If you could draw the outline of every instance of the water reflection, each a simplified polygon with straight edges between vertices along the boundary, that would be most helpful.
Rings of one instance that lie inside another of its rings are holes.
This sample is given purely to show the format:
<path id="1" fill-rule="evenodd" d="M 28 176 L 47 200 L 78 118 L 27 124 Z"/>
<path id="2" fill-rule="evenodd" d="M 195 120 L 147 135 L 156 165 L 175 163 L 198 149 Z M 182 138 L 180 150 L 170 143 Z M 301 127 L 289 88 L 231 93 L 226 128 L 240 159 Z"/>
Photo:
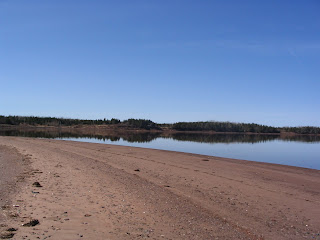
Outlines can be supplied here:
<path id="1" fill-rule="evenodd" d="M 151 132 L 145 132 L 141 133 L 133 132 L 112 132 L 105 134 L 86 134 L 74 132 L 58 131 L 32 131 L 10 130 L 0 130 L 0 135 L 5 136 L 15 136 L 28 137 L 57 139 L 62 138 L 64 139 L 69 138 L 77 139 L 84 138 L 95 139 L 99 140 L 116 142 L 121 140 L 132 143 L 147 143 L 159 138 L 171 139 L 179 141 L 183 141 L 203 143 L 258 143 L 278 140 L 311 143 L 320 143 L 320 136 L 314 136 L 298 135 L 292 136 L 288 135 L 256 134 L 210 134 L 188 133 L 173 133 Z"/>
<path id="2" fill-rule="evenodd" d="M 157 133 L 142 132 L 144 133 L 126 132 L 111 132 L 108 134 L 88 134 L 71 132 L 61 131 L 37 131 L 7 130 L 0 130 L 0 136 L 16 136 L 25 137 L 44 138 L 57 139 L 64 138 L 62 139 L 71 138 L 80 139 L 84 138 L 95 139 L 106 141 L 108 140 L 114 142 L 122 140 L 129 142 L 134 142 L 141 143 L 150 142 L 159 137 L 160 137 L 161 133 L 155 132 Z"/>
<path id="3" fill-rule="evenodd" d="M 168 137 L 179 141 L 187 141 L 205 143 L 257 143 L 261 142 L 272 141 L 279 138 L 279 136 L 275 135 L 256 135 L 250 134 L 252 135 L 246 134 L 208 134 L 188 133 L 175 133 L 171 135 Z"/>
<path id="4" fill-rule="evenodd" d="M 123 131 L 119 132 L 113 131 L 109 131 L 103 134 L 100 132 L 90 131 L 84 133 L 77 129 L 72 129 L 72 131 L 55 131 L 42 129 L 44 130 L 38 131 L 0 130 L 0 135 L 59 139 L 98 143 L 104 143 L 128 146 L 149 148 L 185 152 L 238 159 L 242 159 L 263 162 L 282 164 L 316 169 L 320 169 L 320 136 L 299 136 L 256 134 L 210 134 L 188 133 L 180 133 L 146 132 L 142 133 Z"/>

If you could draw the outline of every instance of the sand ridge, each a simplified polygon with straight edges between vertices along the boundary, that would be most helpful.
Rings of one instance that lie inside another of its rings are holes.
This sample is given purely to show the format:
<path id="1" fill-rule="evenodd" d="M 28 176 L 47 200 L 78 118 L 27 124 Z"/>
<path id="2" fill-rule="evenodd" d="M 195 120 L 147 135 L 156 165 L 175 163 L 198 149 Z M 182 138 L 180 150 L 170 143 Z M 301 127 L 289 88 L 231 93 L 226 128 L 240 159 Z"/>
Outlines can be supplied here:
<path id="1" fill-rule="evenodd" d="M 17 228 L 14 239 L 170 239 L 319 239 L 320 216 L 320 171 L 286 166 L 228 159 L 192 154 L 120 146 L 66 141 L 12 137 L 0 137 L 0 145 L 15 148 L 24 156 L 29 155 L 33 171 L 27 179 L 28 183 L 12 201 L 20 200 L 19 205 L 11 211 L 18 211 L 19 217 L 7 220 L 7 225 Z M 36 218 L 41 223 L 33 227 L 22 227 L 21 224 Z M 42 187 L 32 186 L 33 182 L 39 182 Z"/>

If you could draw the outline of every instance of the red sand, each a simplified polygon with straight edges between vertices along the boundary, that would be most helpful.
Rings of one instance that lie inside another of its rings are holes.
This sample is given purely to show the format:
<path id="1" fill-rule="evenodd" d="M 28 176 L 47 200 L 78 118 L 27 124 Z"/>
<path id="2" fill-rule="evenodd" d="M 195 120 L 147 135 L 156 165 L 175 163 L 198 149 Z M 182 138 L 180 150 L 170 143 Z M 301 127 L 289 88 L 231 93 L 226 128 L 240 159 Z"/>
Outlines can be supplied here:
<path id="1" fill-rule="evenodd" d="M 15 147 L 24 158 L 30 158 L 32 170 L 17 194 L 12 194 L 10 207 L 0 211 L 17 215 L 4 221 L 1 228 L 3 234 L 7 234 L 6 229 L 10 227 L 18 228 L 13 239 L 168 239 L 320 239 L 320 171 L 279 165 L 229 159 L 192 154 L 111 145 L 13 137 L 0 137 L 0 150 Z M 38 219 L 41 223 L 33 227 L 24 227 L 20 225 L 32 219 Z M 41 188 L 31 186 L 36 180 L 41 184 Z"/>

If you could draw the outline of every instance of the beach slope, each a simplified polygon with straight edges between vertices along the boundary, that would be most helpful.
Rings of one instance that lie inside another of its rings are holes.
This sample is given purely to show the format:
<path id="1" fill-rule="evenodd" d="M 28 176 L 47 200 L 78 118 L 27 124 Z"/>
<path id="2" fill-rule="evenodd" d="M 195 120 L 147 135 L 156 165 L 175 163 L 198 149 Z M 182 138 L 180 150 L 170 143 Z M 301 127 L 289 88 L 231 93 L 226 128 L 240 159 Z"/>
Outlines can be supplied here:
<path id="1" fill-rule="evenodd" d="M 26 175 L 24 185 L 20 186 L 15 194 L 11 193 L 10 205 L 2 206 L 1 213 L 11 217 L 1 218 L 1 235 L 12 234 L 14 239 L 231 239 L 320 239 L 320 171 L 294 167 L 214 157 L 192 154 L 121 146 L 56 140 L 9 137 L 0 137 L 0 150 L 3 164 L 15 154 L 28 161 L 30 166 L 25 166 L 16 161 L 17 170 L 10 165 L 8 172 L 12 172 L 13 176 L 18 175 L 14 171 L 22 172 Z M 18 230 L 10 232 L 9 227 Z"/>

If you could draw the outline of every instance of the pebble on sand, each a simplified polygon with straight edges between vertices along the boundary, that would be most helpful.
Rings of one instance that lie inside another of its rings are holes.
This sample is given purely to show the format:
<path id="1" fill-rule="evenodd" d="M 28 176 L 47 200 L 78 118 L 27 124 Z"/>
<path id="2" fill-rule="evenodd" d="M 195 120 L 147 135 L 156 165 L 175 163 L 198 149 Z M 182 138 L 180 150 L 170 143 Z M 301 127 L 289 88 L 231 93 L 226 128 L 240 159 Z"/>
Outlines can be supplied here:
<path id="1" fill-rule="evenodd" d="M 40 223 L 39 220 L 35 219 L 31 220 L 30 222 L 23 224 L 22 225 L 22 226 L 27 227 L 35 226 L 39 224 Z"/>
<path id="2" fill-rule="evenodd" d="M 42 185 L 38 182 L 34 182 L 32 185 L 35 187 L 42 187 Z"/>

